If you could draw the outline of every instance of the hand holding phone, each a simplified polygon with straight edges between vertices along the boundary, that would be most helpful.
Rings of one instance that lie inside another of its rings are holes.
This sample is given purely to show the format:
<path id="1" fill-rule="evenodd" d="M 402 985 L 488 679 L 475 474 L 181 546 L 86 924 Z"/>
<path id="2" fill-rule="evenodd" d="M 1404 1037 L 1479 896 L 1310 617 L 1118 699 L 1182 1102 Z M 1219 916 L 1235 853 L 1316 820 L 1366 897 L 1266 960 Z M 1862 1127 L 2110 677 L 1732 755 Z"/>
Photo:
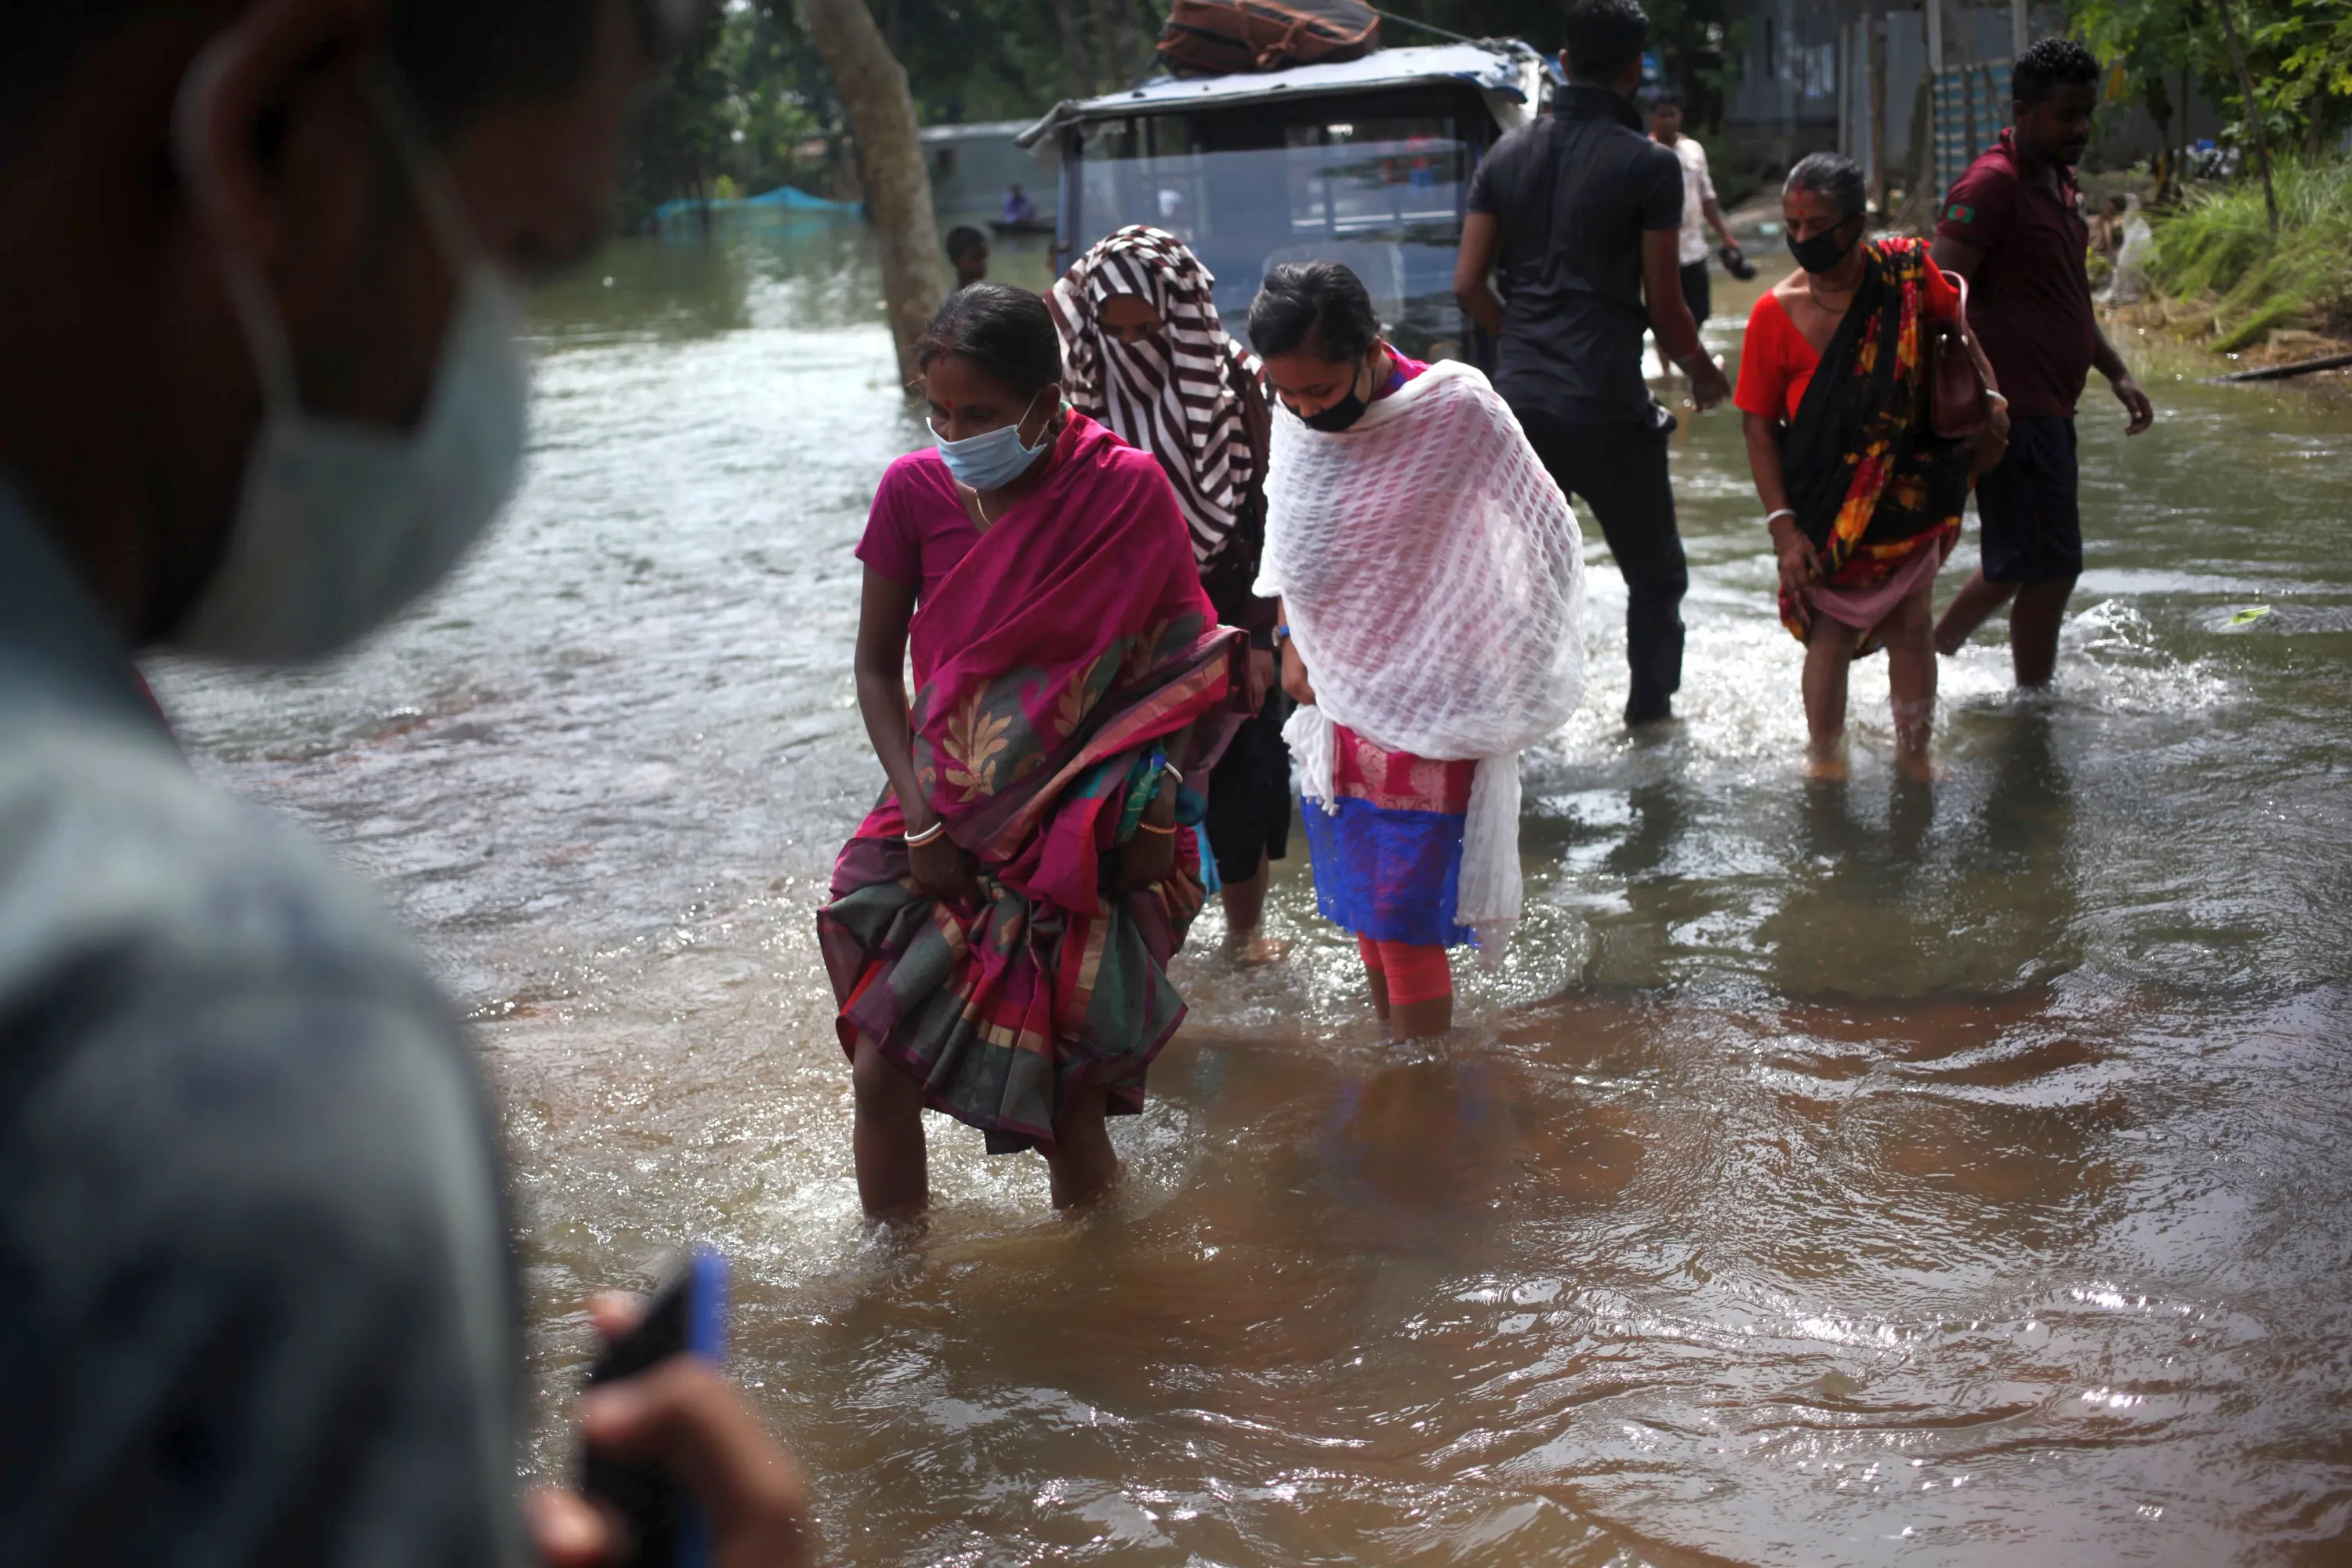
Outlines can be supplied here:
<path id="1" fill-rule="evenodd" d="M 807 1489 L 790 1456 L 773 1440 L 741 1394 L 702 1355 L 671 1355 L 634 1376 L 603 1384 L 583 1395 L 578 1416 L 585 1447 L 608 1458 L 657 1468 L 685 1489 L 709 1516 L 712 1568 L 807 1568 L 814 1559 L 814 1537 Z M 545 1568 L 604 1568 L 655 1561 L 640 1554 L 619 1514 L 567 1488 L 542 1488 L 525 1500 L 532 1538 Z M 599 1333 L 610 1344 L 627 1341 L 644 1323 L 638 1301 L 621 1296 L 604 1296 L 588 1302 Z M 703 1292 L 703 1313 L 687 1310 L 688 1343 L 720 1348 L 718 1330 L 723 1323 L 723 1289 Z M 692 1325 L 705 1325 L 699 1341 Z"/>
<path id="2" fill-rule="evenodd" d="M 580 1473 L 580 1491 L 618 1514 L 627 1532 L 629 1554 L 618 1560 L 645 1568 L 712 1568 L 711 1521 L 668 1466 L 657 1459 L 631 1459 L 583 1445 Z M 586 1382 L 591 1389 L 642 1375 L 678 1355 L 692 1355 L 714 1366 L 723 1361 L 725 1349 L 726 1276 L 723 1258 L 710 1248 L 698 1247 L 650 1300 L 635 1328 L 610 1342 L 590 1369 Z"/>

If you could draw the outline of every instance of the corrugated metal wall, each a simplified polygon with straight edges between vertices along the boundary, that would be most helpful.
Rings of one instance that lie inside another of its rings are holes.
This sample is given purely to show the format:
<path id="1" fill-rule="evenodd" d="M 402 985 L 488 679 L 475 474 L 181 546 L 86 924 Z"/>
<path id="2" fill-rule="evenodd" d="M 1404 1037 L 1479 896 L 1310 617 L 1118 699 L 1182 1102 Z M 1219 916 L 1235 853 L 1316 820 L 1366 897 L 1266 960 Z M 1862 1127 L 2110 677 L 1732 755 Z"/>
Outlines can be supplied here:
<path id="1" fill-rule="evenodd" d="M 1835 146 L 1868 166 L 1875 128 L 1870 110 L 1866 14 L 1853 5 L 1821 4 L 1818 0 L 1752 0 L 1734 12 L 1746 31 L 1738 81 L 1727 98 L 1725 140 L 1735 157 L 1784 163 L 1805 151 Z M 2007 67 L 2015 48 L 2011 11 L 2006 6 L 1947 6 L 1944 13 L 1945 83 L 1938 166 L 1945 181 L 2009 121 Z M 1875 13 L 1885 37 L 1885 161 L 1892 178 L 1900 184 L 1912 166 L 1911 135 L 1916 99 L 1927 58 L 1925 12 L 1916 7 Z M 2102 107 L 2091 160 L 2101 166 L 2120 167 L 2156 152 L 2159 133 L 2136 93 Z M 2187 129 L 2190 140 L 2215 135 L 2220 117 L 2192 93 Z M 2028 15 L 2029 38 L 2063 28 L 2063 12 L 2042 3 Z"/>

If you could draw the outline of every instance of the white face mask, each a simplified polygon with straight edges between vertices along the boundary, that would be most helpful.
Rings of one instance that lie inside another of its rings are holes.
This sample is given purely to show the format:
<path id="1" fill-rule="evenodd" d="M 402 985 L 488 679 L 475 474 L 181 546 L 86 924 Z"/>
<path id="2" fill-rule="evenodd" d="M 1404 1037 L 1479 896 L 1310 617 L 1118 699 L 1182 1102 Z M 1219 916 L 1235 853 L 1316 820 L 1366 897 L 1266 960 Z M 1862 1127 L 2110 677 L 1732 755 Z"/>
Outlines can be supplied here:
<path id="1" fill-rule="evenodd" d="M 356 642 L 440 581 L 491 521 L 513 488 L 527 440 L 530 370 L 517 338 L 524 316 L 520 289 L 474 243 L 442 166 L 423 142 L 395 90 L 383 87 L 376 103 L 411 181 L 421 214 L 460 287 L 423 417 L 411 432 L 305 413 L 281 320 L 258 275 L 241 257 L 221 258 L 262 382 L 268 407 L 247 461 L 236 521 L 221 562 L 170 640 L 192 652 L 245 661 L 282 662 L 318 658 Z"/>

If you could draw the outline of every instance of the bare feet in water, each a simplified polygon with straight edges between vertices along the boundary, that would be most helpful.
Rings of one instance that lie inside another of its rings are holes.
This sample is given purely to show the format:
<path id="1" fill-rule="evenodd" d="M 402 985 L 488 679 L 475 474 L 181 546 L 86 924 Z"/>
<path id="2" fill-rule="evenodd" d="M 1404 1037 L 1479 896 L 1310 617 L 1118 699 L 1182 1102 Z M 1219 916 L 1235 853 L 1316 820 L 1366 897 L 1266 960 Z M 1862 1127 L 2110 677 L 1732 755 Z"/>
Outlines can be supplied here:
<path id="1" fill-rule="evenodd" d="M 1291 944 L 1286 941 L 1266 935 L 1259 927 L 1228 934 L 1224 946 L 1225 952 L 1237 965 L 1252 967 L 1276 963 L 1287 956 Z"/>
<path id="2" fill-rule="evenodd" d="M 1915 784 L 1934 784 L 1943 782 L 1948 775 L 1946 768 L 1926 752 L 1898 752 L 1895 764 L 1900 775 Z"/>

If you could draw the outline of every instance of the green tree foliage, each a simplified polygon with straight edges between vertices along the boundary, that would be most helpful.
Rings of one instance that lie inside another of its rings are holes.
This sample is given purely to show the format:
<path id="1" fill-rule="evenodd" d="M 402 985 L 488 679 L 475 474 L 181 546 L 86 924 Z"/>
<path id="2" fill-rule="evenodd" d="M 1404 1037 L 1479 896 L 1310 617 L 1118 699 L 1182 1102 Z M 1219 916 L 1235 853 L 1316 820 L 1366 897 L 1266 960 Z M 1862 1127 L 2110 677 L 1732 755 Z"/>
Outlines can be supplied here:
<path id="1" fill-rule="evenodd" d="M 2228 0 L 2242 35 L 2256 101 L 2248 105 L 2231 59 L 2216 0 L 2070 0 L 2071 22 L 2095 50 L 2119 68 L 2153 109 L 2172 107 L 2166 85 L 2186 69 L 2206 96 L 2232 118 L 2225 132 L 2234 143 L 2251 141 L 2251 117 L 2258 114 L 2273 148 L 2303 148 L 2313 154 L 2352 122 L 2352 5 L 2346 0 Z"/>
<path id="2" fill-rule="evenodd" d="M 721 184 L 749 195 L 793 183 L 814 192 L 830 184 L 843 156 L 842 116 L 814 49 L 787 2 L 738 2 L 706 6 L 695 36 L 648 94 L 640 113 L 622 181 L 621 220 L 631 230 L 646 228 L 661 203 L 676 198 L 705 198 L 721 194 Z"/>
<path id="3" fill-rule="evenodd" d="M 2301 121 L 2308 148 L 2315 153 L 2325 140 L 2352 121 L 2352 5 L 2344 0 L 2285 0 L 2270 7 L 2271 15 L 2257 10 L 2248 47 L 2269 67 L 2252 65 L 2266 111 L 2289 130 Z"/>
<path id="4" fill-rule="evenodd" d="M 2153 274 L 2162 289 L 2176 297 L 2213 299 L 2216 346 L 2232 350 L 2257 342 L 2274 326 L 2299 324 L 2339 327 L 2352 318 L 2352 165 L 2325 149 L 2352 123 L 2352 4 L 2345 0 L 2227 0 L 2246 52 L 2251 103 L 2231 56 L 2217 0 L 2070 0 L 2073 23 L 2088 42 L 2152 102 L 2170 102 L 2163 84 L 2187 74 L 2230 119 L 2223 135 L 2251 153 L 2257 116 L 2271 153 L 2279 218 L 2273 226 L 2249 157 L 2244 177 L 2228 185 L 2186 189 L 2179 209 L 2158 224 Z"/>
<path id="5" fill-rule="evenodd" d="M 707 197 L 722 169 L 719 161 L 728 131 L 715 110 L 726 86 L 718 68 L 717 47 L 726 26 L 722 12 L 705 11 L 696 33 L 663 79 L 647 94 L 621 174 L 619 204 L 623 226 L 635 230 L 648 224 L 654 206 L 672 196 Z"/>

